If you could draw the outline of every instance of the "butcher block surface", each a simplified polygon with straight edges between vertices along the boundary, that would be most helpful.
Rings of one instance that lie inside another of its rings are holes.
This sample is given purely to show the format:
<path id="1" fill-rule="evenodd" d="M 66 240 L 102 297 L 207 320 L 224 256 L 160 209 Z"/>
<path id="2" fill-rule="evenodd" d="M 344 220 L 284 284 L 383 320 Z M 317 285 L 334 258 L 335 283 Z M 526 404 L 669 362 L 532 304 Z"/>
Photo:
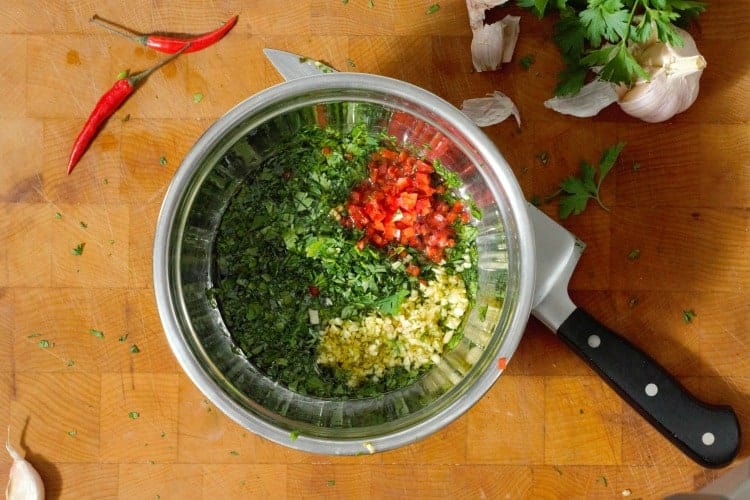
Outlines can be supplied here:
<path id="1" fill-rule="evenodd" d="M 708 63 L 695 106 L 664 124 L 647 124 L 626 116 L 615 104 L 591 120 L 563 116 L 544 108 L 543 101 L 551 96 L 562 61 L 552 40 L 552 24 L 514 6 L 505 9 L 521 17 L 521 33 L 513 61 L 494 73 L 473 72 L 470 51 L 471 34 L 464 0 L 395 0 L 119 1 L 6 0 L 0 12 L 0 210 L 0 423 L 10 425 L 10 437 L 42 475 L 50 498 L 603 498 L 653 498 L 700 489 L 725 471 L 701 468 L 660 435 L 557 338 L 531 318 L 519 348 L 496 384 L 471 410 L 434 435 L 402 449 L 348 458 L 302 453 L 262 439 L 234 423 L 200 393 L 180 368 L 167 345 L 155 304 L 152 275 L 152 242 L 161 202 L 176 168 L 200 135 L 234 104 L 282 80 L 261 53 L 268 46 L 323 60 L 337 69 L 382 74 L 420 85 L 460 107 L 462 101 L 498 90 L 513 98 L 521 113 L 520 129 L 512 119 L 485 129 L 510 163 L 526 196 L 544 201 L 566 176 L 577 174 L 581 160 L 596 162 L 604 149 L 620 140 L 628 142 L 616 167 L 601 187 L 606 211 L 595 205 L 561 222 L 588 244 L 570 286 L 573 300 L 652 355 L 702 401 L 733 406 L 745 432 L 736 464 L 750 454 L 750 126 L 750 1 L 713 2 L 690 29 Z M 140 72 L 164 56 L 87 22 L 95 14 L 140 32 L 203 33 L 239 13 L 239 23 L 219 44 L 198 53 L 185 54 L 155 74 L 109 120 L 70 177 L 64 173 L 71 146 L 91 108 L 122 71 Z M 12 460 L 0 457 L 0 483 L 7 481 Z M 540 207 L 557 218 L 556 200 Z M 518 61 L 529 54 L 534 62 L 527 70 Z"/>

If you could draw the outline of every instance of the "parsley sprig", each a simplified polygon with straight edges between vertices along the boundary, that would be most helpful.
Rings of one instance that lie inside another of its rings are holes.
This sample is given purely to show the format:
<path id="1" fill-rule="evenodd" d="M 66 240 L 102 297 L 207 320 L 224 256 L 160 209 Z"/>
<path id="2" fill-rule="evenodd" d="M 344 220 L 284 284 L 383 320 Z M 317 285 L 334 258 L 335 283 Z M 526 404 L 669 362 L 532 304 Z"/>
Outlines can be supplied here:
<path id="1" fill-rule="evenodd" d="M 604 204 L 600 196 L 600 189 L 603 181 L 615 164 L 626 143 L 621 141 L 604 151 L 597 167 L 585 161 L 580 162 L 580 177 L 569 176 L 563 180 L 558 191 L 548 198 L 548 201 L 560 195 L 558 216 L 563 220 L 572 214 L 579 215 L 585 210 L 590 199 L 595 200 L 603 210 L 609 211 L 608 207 Z"/>
<path id="2" fill-rule="evenodd" d="M 633 84 L 638 78 L 648 79 L 648 74 L 631 53 L 632 45 L 647 42 L 655 30 L 659 40 L 674 46 L 682 46 L 683 41 L 676 29 L 705 10 L 705 2 L 690 0 L 516 0 L 519 6 L 530 9 L 539 19 L 555 9 L 560 15 L 555 25 L 553 39 L 559 48 L 566 66 L 558 76 L 557 95 L 575 94 L 579 91 L 591 71 L 595 68 L 599 79 L 619 84 Z"/>

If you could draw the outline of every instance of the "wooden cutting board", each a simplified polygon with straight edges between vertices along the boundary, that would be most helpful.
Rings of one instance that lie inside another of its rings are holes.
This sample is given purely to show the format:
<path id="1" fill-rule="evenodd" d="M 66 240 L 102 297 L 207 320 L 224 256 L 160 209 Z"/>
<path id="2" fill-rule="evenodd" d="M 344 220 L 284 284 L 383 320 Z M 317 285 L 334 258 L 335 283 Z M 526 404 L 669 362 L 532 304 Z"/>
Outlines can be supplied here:
<path id="1" fill-rule="evenodd" d="M 6 0 L 0 15 L 0 159 L 0 241 L 0 422 L 10 423 L 12 442 L 24 447 L 44 478 L 50 498 L 437 498 L 653 498 L 701 487 L 721 473 L 694 464 L 651 428 L 554 336 L 532 319 L 517 352 L 497 384 L 473 409 L 433 436 L 403 449 L 367 456 L 338 458 L 295 452 L 252 435 L 212 407 L 181 371 L 167 346 L 154 303 L 151 272 L 152 238 L 160 203 L 174 171 L 197 138 L 217 118 L 241 100 L 281 80 L 260 53 L 265 46 L 283 49 L 325 60 L 338 69 L 383 74 L 415 83 L 456 104 L 498 89 L 514 99 L 523 117 L 520 129 L 510 121 L 485 129 L 509 160 L 527 197 L 550 195 L 565 176 L 576 174 L 580 160 L 597 161 L 603 149 L 621 139 L 628 142 L 620 161 L 602 187 L 609 213 L 593 205 L 563 223 L 589 244 L 570 286 L 576 302 L 654 356 L 702 400 L 733 405 L 746 432 L 750 427 L 750 139 L 750 34 L 750 1 L 713 3 L 692 31 L 708 63 L 697 104 L 668 123 L 649 125 L 627 117 L 614 106 L 591 120 L 556 115 L 541 104 L 552 92 L 561 60 L 551 39 L 553 26 L 511 6 L 509 12 L 521 14 L 521 35 L 513 62 L 494 73 L 473 73 L 469 49 L 471 38 L 464 0 L 442 0 L 436 13 L 426 13 L 432 2 L 413 0 L 307 0 L 110 2 Z M 87 23 L 94 13 L 140 31 L 205 32 L 237 13 L 241 18 L 232 32 L 214 48 L 185 56 L 152 76 L 106 125 L 71 177 L 64 172 L 72 142 L 94 103 L 124 69 L 136 73 L 162 57 Z M 7 479 L 11 460 L 0 458 L 0 484 Z M 528 54 L 535 62 L 526 70 L 517 61 Z M 744 437 L 740 458 L 750 455 L 750 442 Z M 542 207 L 555 216 L 555 202 Z M 81 256 L 71 251 L 84 244 Z M 688 323 L 685 310 L 696 314 Z"/>

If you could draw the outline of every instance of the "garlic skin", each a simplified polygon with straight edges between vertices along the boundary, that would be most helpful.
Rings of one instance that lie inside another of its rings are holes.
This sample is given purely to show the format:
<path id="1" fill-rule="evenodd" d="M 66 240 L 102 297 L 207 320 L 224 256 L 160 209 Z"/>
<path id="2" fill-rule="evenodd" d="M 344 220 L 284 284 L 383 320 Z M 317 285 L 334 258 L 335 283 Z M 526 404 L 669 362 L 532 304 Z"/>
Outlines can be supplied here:
<path id="1" fill-rule="evenodd" d="M 10 429 L 9 429 L 6 444 L 6 448 L 13 460 L 9 473 L 9 480 L 6 489 L 6 500 L 44 500 L 45 496 L 45 490 L 43 482 L 40 475 L 29 462 L 25 460 L 23 455 L 12 446 L 10 440 Z"/>
<path id="2" fill-rule="evenodd" d="M 473 36 L 471 46 L 472 62 L 475 70 L 479 72 L 496 70 L 504 63 L 510 62 L 520 33 L 520 17 L 507 15 L 501 20 L 492 24 L 482 24 L 477 28 L 473 29 Z"/>
<path id="3" fill-rule="evenodd" d="M 620 107 L 628 114 L 650 123 L 663 122 L 688 109 L 696 101 L 699 91 L 699 81 L 706 64 L 705 58 L 699 53 L 694 40 L 686 31 L 678 28 L 677 33 L 683 38 L 683 47 L 677 47 L 652 39 L 641 47 L 641 52 L 633 55 L 650 75 L 650 81 L 639 80 L 630 88 L 622 88 L 618 89 Z"/>
<path id="4" fill-rule="evenodd" d="M 487 127 L 501 122 L 511 116 L 514 117 L 519 128 L 521 124 L 520 114 L 516 106 L 510 98 L 501 92 L 495 91 L 486 97 L 470 99 L 464 101 L 461 107 L 461 111 L 473 121 L 478 127 Z"/>
<path id="5" fill-rule="evenodd" d="M 600 111 L 613 103 L 617 102 L 619 97 L 615 86 L 611 83 L 597 79 L 585 84 L 578 93 L 568 96 L 559 96 L 549 99 L 544 102 L 545 107 L 561 113 L 584 118 L 596 116 Z"/>

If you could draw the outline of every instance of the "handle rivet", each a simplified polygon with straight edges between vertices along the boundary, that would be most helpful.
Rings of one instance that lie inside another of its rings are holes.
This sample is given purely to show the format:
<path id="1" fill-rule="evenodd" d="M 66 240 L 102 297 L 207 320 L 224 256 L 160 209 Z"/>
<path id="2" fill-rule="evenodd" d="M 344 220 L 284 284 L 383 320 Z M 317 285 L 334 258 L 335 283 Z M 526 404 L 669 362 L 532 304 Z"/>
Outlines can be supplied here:
<path id="1" fill-rule="evenodd" d="M 653 397 L 654 395 L 655 397 L 658 392 L 658 387 L 655 383 L 650 383 L 645 386 L 645 392 L 648 396 Z"/>
<path id="2" fill-rule="evenodd" d="M 707 432 L 702 435 L 702 441 L 704 445 L 709 446 L 713 445 L 715 442 L 715 436 L 712 432 Z"/>
<path id="3" fill-rule="evenodd" d="M 594 334 L 593 334 L 588 337 L 587 342 L 588 346 L 592 348 L 598 348 L 601 344 L 601 339 L 598 335 Z"/>

